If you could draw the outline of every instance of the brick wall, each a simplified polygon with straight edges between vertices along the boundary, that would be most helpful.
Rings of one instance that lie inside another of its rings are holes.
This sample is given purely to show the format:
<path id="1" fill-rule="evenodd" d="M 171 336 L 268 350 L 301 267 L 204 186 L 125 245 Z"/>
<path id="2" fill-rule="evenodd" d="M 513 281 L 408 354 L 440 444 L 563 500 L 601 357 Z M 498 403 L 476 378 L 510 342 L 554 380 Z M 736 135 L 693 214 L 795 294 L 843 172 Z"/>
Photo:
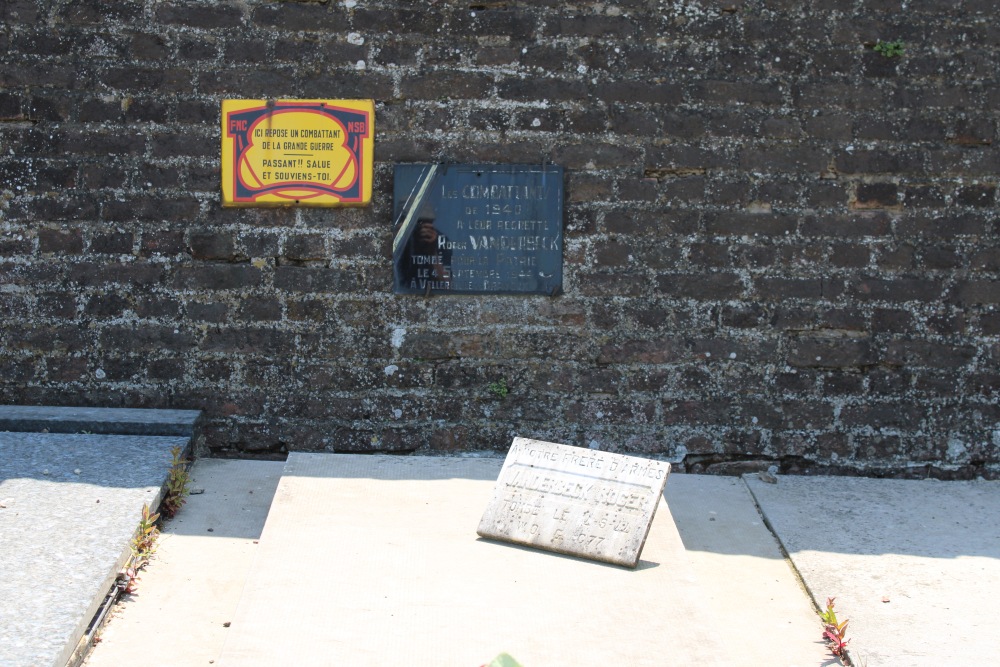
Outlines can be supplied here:
<path id="1" fill-rule="evenodd" d="M 208 444 L 215 453 L 271 454 L 291 450 L 409 451 L 504 450 L 514 434 L 682 460 L 687 470 L 734 470 L 776 460 L 787 470 L 827 469 L 993 476 L 1000 470 L 1000 233 L 997 214 L 1000 31 L 992 2 L 877 0 L 476 1 L 202 2 L 5 0 L 0 5 L 0 402 L 198 408 L 209 414 Z M 567 167 L 563 296 L 407 297 L 391 294 L 392 164 L 411 161 L 546 162 Z M 220 100 L 255 97 L 376 99 L 375 204 L 362 210 L 220 208 Z M 904 42 L 902 57 L 885 57 L 873 49 L 878 40 Z M 503 399 L 489 388 L 502 377 L 510 390 Z"/>

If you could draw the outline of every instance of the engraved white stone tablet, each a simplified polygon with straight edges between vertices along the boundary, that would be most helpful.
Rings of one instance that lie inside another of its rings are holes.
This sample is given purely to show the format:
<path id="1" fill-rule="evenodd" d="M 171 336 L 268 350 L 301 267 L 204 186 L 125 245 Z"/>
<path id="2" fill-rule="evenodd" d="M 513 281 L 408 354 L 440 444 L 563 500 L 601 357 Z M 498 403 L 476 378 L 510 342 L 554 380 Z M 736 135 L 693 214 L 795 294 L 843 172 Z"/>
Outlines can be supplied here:
<path id="1" fill-rule="evenodd" d="M 524 438 L 515 438 L 496 483 L 491 500 L 476 531 L 480 536 L 630 567 L 636 566 L 670 470 L 669 463 Z"/>

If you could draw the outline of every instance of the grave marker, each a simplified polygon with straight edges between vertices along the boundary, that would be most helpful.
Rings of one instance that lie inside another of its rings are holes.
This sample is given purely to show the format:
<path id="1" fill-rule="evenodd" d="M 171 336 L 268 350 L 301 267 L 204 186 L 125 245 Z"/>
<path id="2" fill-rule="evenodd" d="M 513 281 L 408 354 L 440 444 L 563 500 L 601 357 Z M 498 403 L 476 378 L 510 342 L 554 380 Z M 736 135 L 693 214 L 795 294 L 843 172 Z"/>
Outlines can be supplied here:
<path id="1" fill-rule="evenodd" d="M 636 566 L 670 470 L 669 463 L 523 438 L 515 438 L 494 488 L 494 493 L 476 531 L 480 536 L 630 567 Z"/>

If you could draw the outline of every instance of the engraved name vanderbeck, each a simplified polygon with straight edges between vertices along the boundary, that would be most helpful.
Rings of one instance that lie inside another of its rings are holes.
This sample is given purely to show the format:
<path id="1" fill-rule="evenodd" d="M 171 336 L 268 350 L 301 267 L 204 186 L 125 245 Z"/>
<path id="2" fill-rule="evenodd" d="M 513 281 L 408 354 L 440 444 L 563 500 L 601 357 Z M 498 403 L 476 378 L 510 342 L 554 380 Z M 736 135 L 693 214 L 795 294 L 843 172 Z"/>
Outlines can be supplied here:
<path id="1" fill-rule="evenodd" d="M 612 486 L 593 483 L 586 484 L 535 474 L 518 472 L 506 485 L 508 488 L 521 489 L 577 501 L 585 501 L 612 507 L 628 513 L 637 513 L 642 511 L 646 500 L 651 492 L 649 489 L 620 489 Z M 503 499 L 502 503 L 503 509 L 515 513 L 538 514 L 542 506 L 539 502 L 526 502 L 517 495 L 512 495 Z"/>

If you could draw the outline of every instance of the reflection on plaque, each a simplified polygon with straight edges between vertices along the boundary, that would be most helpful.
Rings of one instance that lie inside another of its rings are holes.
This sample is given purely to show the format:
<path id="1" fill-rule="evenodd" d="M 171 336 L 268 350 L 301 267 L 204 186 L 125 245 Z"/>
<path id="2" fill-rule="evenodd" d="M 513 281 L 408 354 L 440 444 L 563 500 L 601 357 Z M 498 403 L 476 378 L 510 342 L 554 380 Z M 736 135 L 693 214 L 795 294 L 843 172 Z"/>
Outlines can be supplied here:
<path id="1" fill-rule="evenodd" d="M 402 294 L 556 294 L 562 290 L 562 253 L 563 167 L 554 165 L 400 164 L 395 167 L 394 198 L 394 292 Z"/>

